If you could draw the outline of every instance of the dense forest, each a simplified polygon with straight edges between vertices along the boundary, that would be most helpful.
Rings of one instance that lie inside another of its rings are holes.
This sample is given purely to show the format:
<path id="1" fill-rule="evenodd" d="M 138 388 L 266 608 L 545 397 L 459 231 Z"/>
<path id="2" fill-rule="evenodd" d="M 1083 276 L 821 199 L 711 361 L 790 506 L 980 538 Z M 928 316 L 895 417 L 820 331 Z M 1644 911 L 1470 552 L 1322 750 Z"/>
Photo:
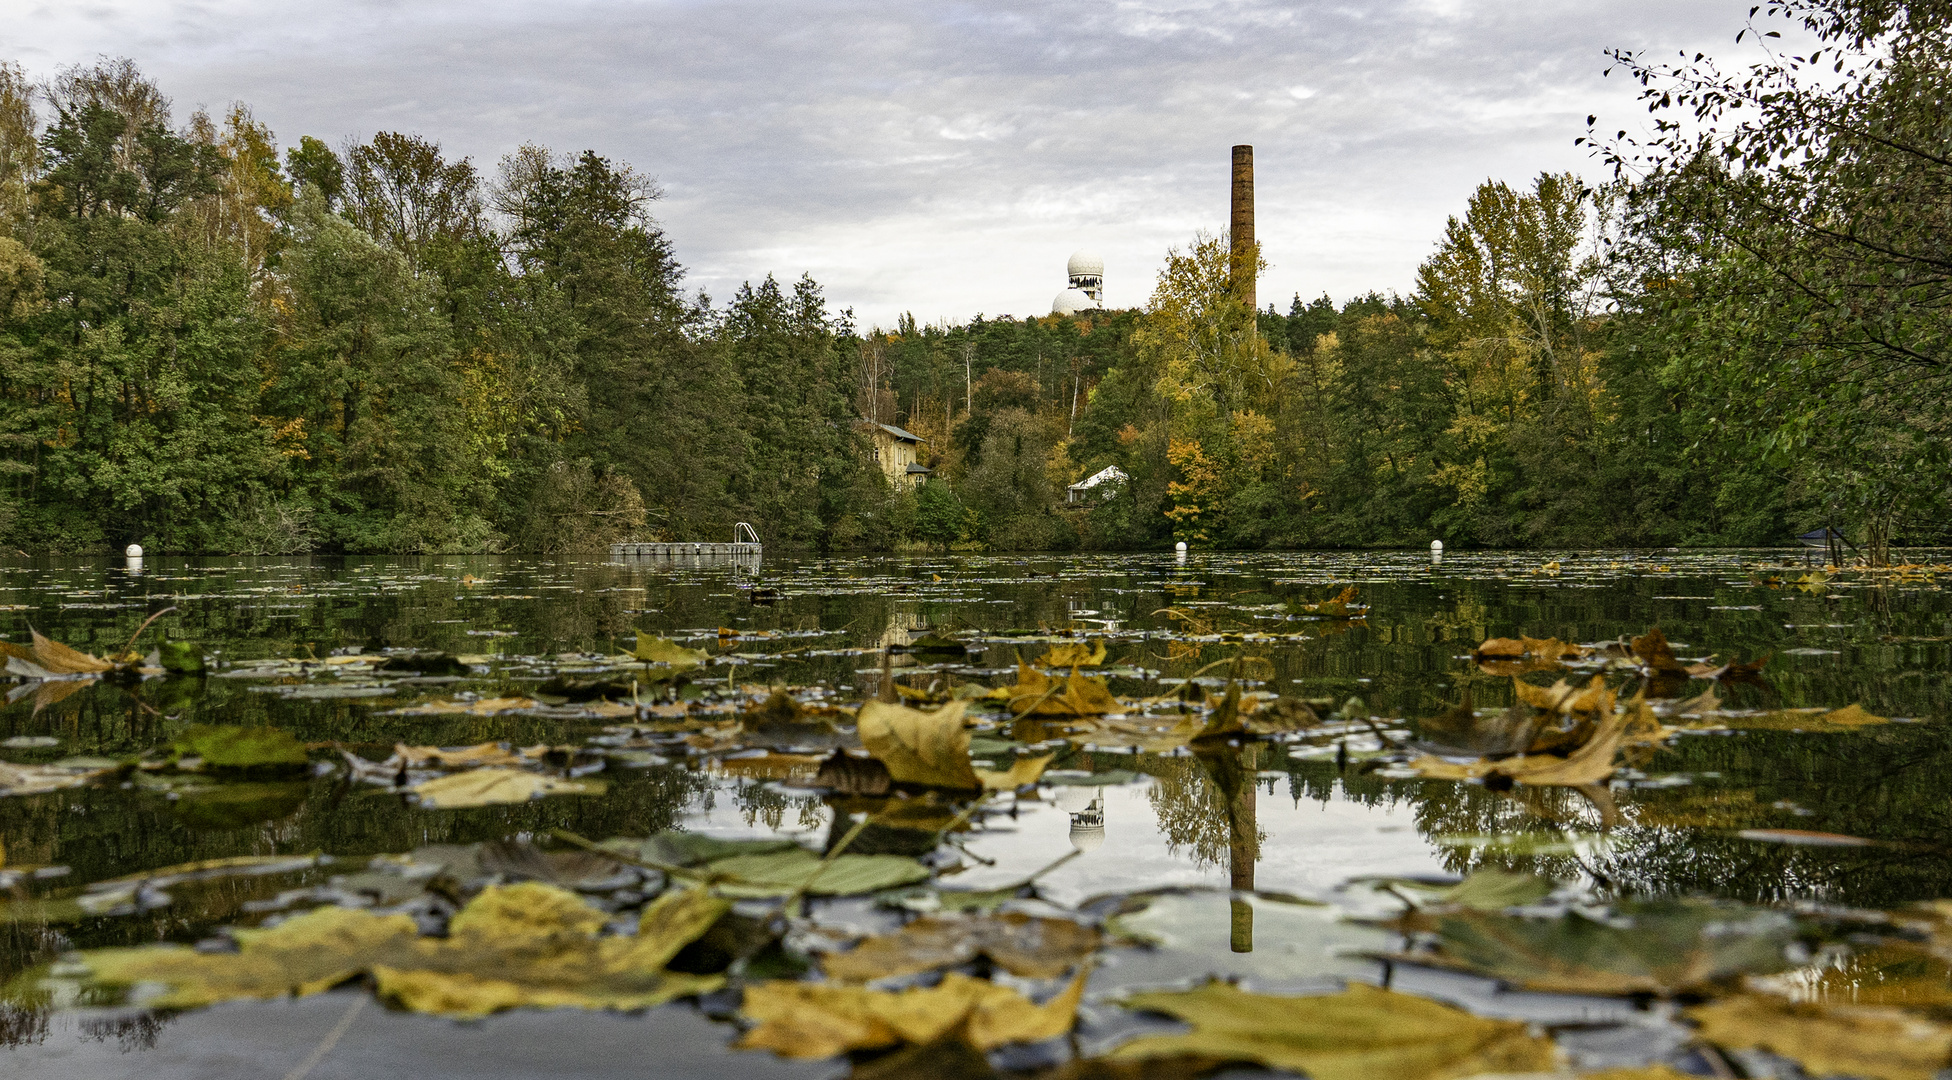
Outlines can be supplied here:
<path id="1" fill-rule="evenodd" d="M 1252 308 L 1240 286 L 1260 257 L 1205 234 L 1168 253 L 1144 309 L 864 330 L 810 279 L 748 283 L 723 302 L 688 292 L 644 173 L 599 155 L 526 146 L 486 172 L 417 135 L 389 132 L 337 149 L 309 136 L 283 148 L 246 105 L 178 120 L 162 90 L 129 60 L 106 60 L 35 80 L 0 63 L 0 541 L 24 553 L 100 553 L 136 541 L 153 551 L 217 553 L 583 551 L 626 537 L 715 540 L 746 519 L 774 546 L 831 551 L 962 545 L 1018 550 L 1399 545 L 1548 546 L 1770 544 L 1834 523 L 1865 558 L 1948 537 L 1948 311 L 1952 311 L 1952 7 L 1943 4 L 1786 0 L 1758 10 L 1756 61 L 1724 73 L 1712 57 L 1612 55 L 1612 74 L 1636 80 L 1649 114 L 1637 138 L 1594 117 L 1585 136 L 1603 184 L 1565 173 L 1482 183 L 1437 238 L 1412 293 Z M 934 472 L 926 487 L 900 491 L 875 467 L 863 418 L 914 431 Z M 1071 506 L 1064 487 L 1111 465 L 1126 477 Z"/>

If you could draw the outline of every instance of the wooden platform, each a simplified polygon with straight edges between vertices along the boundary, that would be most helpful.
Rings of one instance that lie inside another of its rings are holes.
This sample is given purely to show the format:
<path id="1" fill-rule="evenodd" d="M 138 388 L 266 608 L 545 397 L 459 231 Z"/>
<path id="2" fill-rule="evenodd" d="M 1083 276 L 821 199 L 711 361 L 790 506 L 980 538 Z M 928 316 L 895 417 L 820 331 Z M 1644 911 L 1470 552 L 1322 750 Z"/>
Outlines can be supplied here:
<path id="1" fill-rule="evenodd" d="M 655 557 L 714 555 L 725 556 L 756 556 L 762 553 L 762 545 L 757 543 L 737 542 L 635 542 L 613 544 L 609 553 L 614 557 L 638 556 Z"/>

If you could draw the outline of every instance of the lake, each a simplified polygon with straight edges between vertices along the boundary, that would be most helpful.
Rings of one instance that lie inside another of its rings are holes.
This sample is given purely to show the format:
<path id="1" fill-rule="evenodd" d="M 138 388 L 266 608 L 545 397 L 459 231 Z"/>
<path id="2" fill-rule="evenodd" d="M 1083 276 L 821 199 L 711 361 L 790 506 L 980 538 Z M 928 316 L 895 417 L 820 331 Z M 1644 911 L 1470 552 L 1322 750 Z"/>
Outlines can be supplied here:
<path id="1" fill-rule="evenodd" d="M 899 1038 L 808 1061 L 727 1045 L 760 1018 L 742 987 L 833 973 L 834 957 L 914 925 L 1082 927 L 1094 942 L 1053 968 L 1050 948 L 951 940 L 938 962 L 889 967 L 871 988 L 925 990 L 946 969 L 1046 1006 L 1076 978 L 1083 989 L 1068 1036 L 1005 1039 L 976 1066 L 1025 1076 L 1186 1030 L 1173 1008 L 1129 1008 L 1132 993 L 1190 991 L 1214 976 L 1255 994 L 1324 996 L 1372 986 L 1507 1021 L 1567 1067 L 1767 1068 L 1806 1051 L 1731 1026 L 1727 1011 L 1869 1003 L 1934 1024 L 1952 995 L 1927 901 L 1952 897 L 1952 737 L 1952 572 L 1946 552 L 1905 552 L 1905 570 L 1823 572 L 1797 550 L 1640 551 L 767 558 L 758 562 L 483 557 L 21 561 L 0 565 L 0 620 L 15 677 L 0 729 L 14 791 L 0 797 L 0 977 L 0 1071 L 38 1077 L 823 1076 L 942 1071 Z M 660 982 L 629 981 L 629 993 L 675 998 L 650 1009 L 537 1008 L 546 995 L 480 1007 L 484 962 L 461 957 L 472 899 L 521 881 L 583 898 L 591 943 L 651 934 L 646 911 L 690 881 L 721 899 Z M 192 1001 L 175 977 L 107 978 L 103 951 L 174 942 L 208 976 L 326 908 L 414 920 L 391 947 L 440 973 L 442 998 L 362 960 L 295 999 L 275 978 Z M 985 798 L 900 781 L 900 765 L 860 752 L 873 698 L 918 710 L 966 709 L 954 769 L 997 778 Z M 1650 943 L 1644 963 L 1597 962 L 1557 936 L 1566 928 Z M 811 852 L 869 875 L 859 890 L 760 864 Z M 1555 781 L 1594 739 L 1616 738 L 1598 781 Z M 66 653 L 35 651 L 34 632 L 119 667 L 70 673 Z M 1604 686 L 1604 704 L 1574 705 L 1563 694 Z M 1665 952 L 1700 957 L 1699 970 L 1674 972 Z M 1505 655 L 1492 640 L 1550 640 Z"/>

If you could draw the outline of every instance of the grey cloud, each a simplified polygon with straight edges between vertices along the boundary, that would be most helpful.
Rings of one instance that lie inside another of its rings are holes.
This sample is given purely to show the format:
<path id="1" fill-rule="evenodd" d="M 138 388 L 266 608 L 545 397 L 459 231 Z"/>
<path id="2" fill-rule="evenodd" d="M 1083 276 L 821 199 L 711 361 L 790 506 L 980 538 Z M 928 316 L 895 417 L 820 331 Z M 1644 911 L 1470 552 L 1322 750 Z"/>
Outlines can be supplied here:
<path id="1" fill-rule="evenodd" d="M 1589 111 L 1635 122 L 1629 89 L 1598 78 L 1607 45 L 1728 49 L 1746 8 L 1671 0 L 1495 3 L 1466 0 L 1368 3 L 1122 0 L 1082 4 L 835 2 L 344 3 L 299 10 L 214 2 L 122 4 L 110 18 L 42 6 L 14 19 L 19 58 L 38 70 L 104 53 L 127 53 L 159 77 L 181 106 L 244 99 L 289 143 L 302 134 L 363 137 L 380 128 L 413 129 L 486 164 L 525 141 L 604 153 L 658 177 L 668 194 L 659 211 L 697 285 L 723 296 L 743 278 L 812 271 L 835 301 L 883 324 L 905 309 L 925 318 L 1045 311 L 1072 248 L 1094 246 L 1107 255 L 1109 300 L 1142 303 L 1166 247 L 1224 226 L 1228 145 L 1256 143 L 1262 241 L 1273 266 L 1262 297 L 1406 288 L 1444 221 L 1485 176 L 1522 180 L 1542 169 L 1594 169 L 1572 143 Z"/>

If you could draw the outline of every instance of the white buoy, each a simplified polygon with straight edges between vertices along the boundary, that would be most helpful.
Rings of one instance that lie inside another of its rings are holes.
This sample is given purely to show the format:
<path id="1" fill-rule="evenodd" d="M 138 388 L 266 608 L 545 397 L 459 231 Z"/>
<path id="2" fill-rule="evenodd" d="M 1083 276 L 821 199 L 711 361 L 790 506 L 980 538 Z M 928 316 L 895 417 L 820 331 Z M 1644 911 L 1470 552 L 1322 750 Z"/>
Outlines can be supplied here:
<path id="1" fill-rule="evenodd" d="M 1180 541 L 1176 545 L 1175 551 L 1183 553 L 1188 550 L 1188 546 L 1184 541 Z"/>
<path id="2" fill-rule="evenodd" d="M 142 547 L 138 544 L 132 543 L 125 548 L 125 556 L 132 558 L 141 558 L 144 553 Z"/>
<path id="3" fill-rule="evenodd" d="M 1430 545 L 1430 548 L 1433 553 L 1442 553 L 1444 546 L 1441 540 L 1433 540 Z"/>

